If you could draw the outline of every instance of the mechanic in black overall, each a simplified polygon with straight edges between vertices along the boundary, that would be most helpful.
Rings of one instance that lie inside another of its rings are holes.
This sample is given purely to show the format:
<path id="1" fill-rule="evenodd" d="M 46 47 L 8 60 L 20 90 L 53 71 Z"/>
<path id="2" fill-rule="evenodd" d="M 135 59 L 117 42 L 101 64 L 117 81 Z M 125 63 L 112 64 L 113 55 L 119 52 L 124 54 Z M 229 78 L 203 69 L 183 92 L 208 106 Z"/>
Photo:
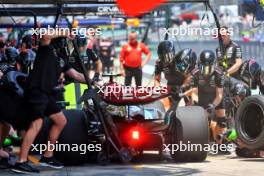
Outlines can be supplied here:
<path id="1" fill-rule="evenodd" d="M 94 81 L 99 81 L 100 77 L 100 75 L 102 72 L 102 63 L 98 56 L 94 50 L 86 47 L 87 43 L 87 41 L 85 37 L 78 36 L 77 39 L 77 44 L 79 48 L 79 51 L 82 57 L 84 65 L 86 68 L 88 72 L 87 74 L 90 76 L 92 76 L 91 70 L 94 70 L 94 73 L 92 79 Z M 77 61 L 77 55 L 76 51 L 73 51 L 73 54 L 71 55 L 69 64 L 76 70 L 79 72 L 81 72 L 81 66 Z M 70 79 L 67 77 L 66 76 L 66 81 L 72 82 L 72 79 Z"/>
<path id="2" fill-rule="evenodd" d="M 216 64 L 216 58 L 214 52 L 210 50 L 205 50 L 201 52 L 198 64 L 198 68 L 194 69 L 192 72 L 192 79 L 191 83 L 192 87 L 192 100 L 194 104 L 201 106 L 206 109 L 210 115 L 215 109 L 215 117 L 216 125 L 214 128 L 212 125 L 212 120 L 211 123 L 211 127 L 215 141 L 218 134 L 222 134 L 226 131 L 227 121 L 225 113 L 224 98 L 223 99 L 224 93 L 224 75 L 222 70 Z M 221 141 L 217 141 L 215 142 L 221 143 Z"/>
<path id="3" fill-rule="evenodd" d="M 219 67 L 224 71 L 226 76 L 229 76 L 239 79 L 239 70 L 243 62 L 242 57 L 242 51 L 240 46 L 236 43 L 232 41 L 230 37 L 231 33 L 229 28 L 225 26 L 224 26 L 220 28 L 220 34 L 223 40 L 224 49 L 224 53 L 221 53 L 220 47 L 219 47 L 216 49 L 217 61 Z"/>
<path id="4" fill-rule="evenodd" d="M 161 77 L 161 73 L 163 72 L 167 81 L 167 85 L 172 89 L 186 86 L 185 90 L 187 90 L 191 87 L 188 86 L 191 79 L 191 70 L 193 70 L 194 69 L 196 65 L 197 57 L 195 53 L 192 49 L 184 49 L 182 50 L 177 54 L 176 55 L 174 43 L 170 41 L 164 41 L 159 44 L 158 49 L 158 55 L 159 59 L 156 61 L 155 70 L 155 86 L 160 86 Z M 186 96 L 188 95 L 188 92 L 185 92 Z"/>
<path id="5" fill-rule="evenodd" d="M 19 96 L 15 93 L 16 88 L 13 84 L 9 83 L 7 77 L 7 73 L 11 71 L 17 71 L 15 64 L 17 59 L 19 55 L 15 47 L 4 47 L 3 50 L 3 54 L 0 58 L 0 98 L 1 96 L 0 105 L 0 168 L 8 168 L 13 166 L 9 164 L 10 154 L 3 149 L 3 143 L 5 139 L 8 135 L 13 135 L 14 133 L 13 127 L 16 129 L 21 129 L 24 124 L 26 124 L 26 120 L 23 119 L 27 113 L 25 109 L 23 109 L 27 106 L 20 106 L 24 99 Z M 0 41 L 1 44 L 1 38 Z"/>
<path id="6" fill-rule="evenodd" d="M 175 52 L 175 48 L 173 42 L 169 41 L 162 41 L 158 47 L 158 54 L 159 58 L 156 63 L 155 68 L 155 86 L 160 86 L 161 77 L 161 73 L 163 72 L 167 81 L 167 85 L 170 90 L 175 93 L 170 99 L 170 109 L 165 113 L 170 114 L 176 110 L 177 103 L 183 98 L 184 98 L 186 104 L 190 103 L 189 102 L 188 96 L 191 96 L 190 82 L 191 80 L 191 70 L 195 69 L 197 58 L 195 52 L 191 49 L 185 49 L 181 50 L 177 55 Z M 171 115 L 165 115 L 165 124 L 170 125 Z"/>
<path id="7" fill-rule="evenodd" d="M 19 159 L 12 170 L 16 172 L 22 173 L 35 172 L 39 172 L 39 170 L 28 163 L 28 153 L 31 147 L 42 126 L 44 117 L 47 116 L 52 120 L 53 124 L 50 130 L 48 139 L 50 144 L 55 144 L 61 132 L 65 126 L 67 122 L 66 118 L 56 103 L 55 99 L 53 96 L 53 89 L 57 86 L 59 78 L 62 72 L 66 73 L 69 76 L 81 82 L 85 82 L 84 76 L 69 66 L 67 61 L 67 57 L 59 57 L 58 52 L 62 52 L 62 48 L 57 48 L 57 46 L 61 46 L 61 42 L 69 42 L 66 37 L 65 33 L 63 36 L 53 35 L 55 36 L 46 35 L 41 39 L 34 64 L 33 69 L 30 73 L 28 78 L 28 82 L 25 95 L 27 97 L 32 113 L 32 122 L 29 129 L 25 134 L 22 144 L 19 156 Z M 58 169 L 63 167 L 62 163 L 56 160 L 53 155 L 53 151 L 47 151 L 43 155 L 40 160 L 40 165 L 47 166 Z"/>

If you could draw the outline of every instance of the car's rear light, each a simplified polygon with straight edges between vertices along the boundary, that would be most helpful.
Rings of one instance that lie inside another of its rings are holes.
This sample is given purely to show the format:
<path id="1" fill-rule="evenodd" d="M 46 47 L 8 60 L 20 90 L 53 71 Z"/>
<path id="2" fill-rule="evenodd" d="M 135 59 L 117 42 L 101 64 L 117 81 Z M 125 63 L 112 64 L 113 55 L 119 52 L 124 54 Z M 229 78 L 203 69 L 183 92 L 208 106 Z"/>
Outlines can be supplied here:
<path id="1" fill-rule="evenodd" d="M 137 140 L 139 140 L 140 135 L 138 130 L 132 130 L 132 139 Z"/>

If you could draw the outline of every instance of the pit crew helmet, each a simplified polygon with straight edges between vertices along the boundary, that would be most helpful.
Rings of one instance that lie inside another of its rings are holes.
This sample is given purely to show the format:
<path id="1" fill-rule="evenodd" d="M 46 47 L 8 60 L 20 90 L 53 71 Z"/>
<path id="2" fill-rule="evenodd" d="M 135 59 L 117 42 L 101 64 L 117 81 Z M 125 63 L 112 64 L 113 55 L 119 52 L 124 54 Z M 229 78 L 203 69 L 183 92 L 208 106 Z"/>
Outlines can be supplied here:
<path id="1" fill-rule="evenodd" d="M 195 68 L 197 61 L 197 56 L 195 52 L 191 49 L 189 48 L 181 50 L 176 56 L 175 59 L 175 67 L 176 71 L 178 71 L 182 73 L 186 73 L 190 71 Z"/>
<path id="2" fill-rule="evenodd" d="M 168 65 L 168 64 L 172 63 L 173 59 L 174 61 L 175 55 L 175 47 L 172 41 L 164 40 L 166 41 L 163 41 L 159 43 L 157 52 L 159 59 L 160 60 L 162 64 Z"/>
<path id="3" fill-rule="evenodd" d="M 242 64 L 242 66 L 240 70 L 240 76 L 242 80 L 243 81 L 249 86 L 252 88 L 256 88 L 257 85 L 260 80 L 261 67 L 254 59 L 250 59 L 246 61 Z"/>
<path id="4" fill-rule="evenodd" d="M 51 45 L 56 51 L 58 55 L 70 56 L 72 51 L 73 46 L 71 42 L 72 41 L 70 41 L 65 37 L 59 37 L 52 39 L 50 45 L 51 43 Z"/>
<path id="5" fill-rule="evenodd" d="M 4 59 L 6 63 L 12 63 L 16 62 L 19 58 L 19 54 L 16 48 L 12 47 L 7 47 L 6 49 L 5 47 L 4 55 Z"/>
<path id="6" fill-rule="evenodd" d="M 216 59 L 214 52 L 211 50 L 203 50 L 200 55 L 199 62 L 199 67 L 201 74 L 205 77 L 211 76 L 214 72 L 215 69 Z"/>

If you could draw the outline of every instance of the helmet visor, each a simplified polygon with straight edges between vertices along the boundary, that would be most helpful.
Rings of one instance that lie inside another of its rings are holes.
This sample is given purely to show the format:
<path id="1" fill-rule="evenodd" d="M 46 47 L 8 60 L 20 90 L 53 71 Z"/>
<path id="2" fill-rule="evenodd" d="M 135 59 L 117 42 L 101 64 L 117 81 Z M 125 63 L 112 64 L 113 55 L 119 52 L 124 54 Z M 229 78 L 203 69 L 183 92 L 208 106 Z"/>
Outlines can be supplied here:
<path id="1" fill-rule="evenodd" d="M 204 76 L 210 76 L 214 71 L 214 65 L 201 65 L 200 68 L 201 74 Z"/>
<path id="2" fill-rule="evenodd" d="M 176 70 L 183 73 L 186 73 L 189 68 L 189 65 L 183 62 L 179 63 L 176 63 Z"/>
<path id="3" fill-rule="evenodd" d="M 160 59 L 161 60 L 166 63 L 171 63 L 172 62 L 174 57 L 174 53 L 172 52 L 166 52 L 168 53 L 164 53 L 159 55 Z"/>

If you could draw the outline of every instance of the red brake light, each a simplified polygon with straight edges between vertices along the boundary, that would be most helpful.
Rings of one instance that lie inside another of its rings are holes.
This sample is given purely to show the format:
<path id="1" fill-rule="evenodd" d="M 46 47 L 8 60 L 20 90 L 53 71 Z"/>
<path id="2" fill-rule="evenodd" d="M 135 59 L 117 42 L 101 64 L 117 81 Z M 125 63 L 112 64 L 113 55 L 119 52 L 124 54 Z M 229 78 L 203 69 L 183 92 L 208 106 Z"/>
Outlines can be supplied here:
<path id="1" fill-rule="evenodd" d="M 137 140 L 139 140 L 139 131 L 135 130 L 133 130 L 132 133 L 132 139 Z"/>

